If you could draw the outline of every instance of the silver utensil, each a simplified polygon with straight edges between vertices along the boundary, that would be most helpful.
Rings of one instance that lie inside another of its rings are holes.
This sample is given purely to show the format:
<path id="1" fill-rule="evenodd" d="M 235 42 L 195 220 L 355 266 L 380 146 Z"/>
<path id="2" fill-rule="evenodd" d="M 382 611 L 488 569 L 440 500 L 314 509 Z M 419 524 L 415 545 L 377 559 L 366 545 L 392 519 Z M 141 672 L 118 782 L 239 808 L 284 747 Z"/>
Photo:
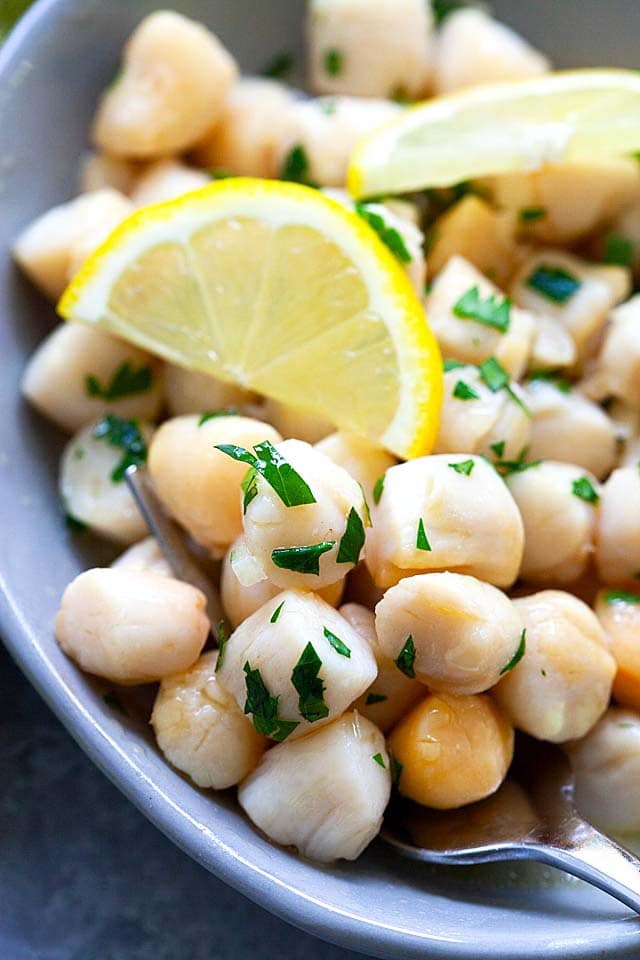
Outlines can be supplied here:
<path id="1" fill-rule="evenodd" d="M 433 811 L 402 799 L 394 800 L 387 812 L 381 837 L 403 856 L 424 862 L 450 865 L 475 864 L 505 860 L 532 860 L 560 869 L 601 889 L 640 914 L 640 859 L 595 828 L 580 816 L 574 803 L 574 781 L 569 761 L 560 748 L 521 735 L 517 743 L 514 765 L 507 781 L 492 797 L 456 811 Z"/>

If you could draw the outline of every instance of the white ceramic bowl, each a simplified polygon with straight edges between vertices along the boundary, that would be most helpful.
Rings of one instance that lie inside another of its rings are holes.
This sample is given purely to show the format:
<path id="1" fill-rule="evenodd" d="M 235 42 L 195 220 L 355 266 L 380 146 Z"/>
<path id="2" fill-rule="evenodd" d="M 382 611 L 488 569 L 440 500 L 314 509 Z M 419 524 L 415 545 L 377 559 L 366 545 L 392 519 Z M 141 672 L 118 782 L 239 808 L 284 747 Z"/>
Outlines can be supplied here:
<path id="1" fill-rule="evenodd" d="M 0 630 L 12 653 L 68 729 L 101 768 L 162 831 L 211 871 L 272 912 L 328 940 L 382 957 L 502 960 L 533 958 L 639 958 L 640 928 L 637 918 L 604 895 L 534 867 L 431 869 L 404 861 L 377 843 L 356 863 L 322 868 L 301 860 L 260 836 L 241 814 L 230 795 L 208 795 L 193 788 L 164 763 L 143 726 L 111 712 L 91 684 L 61 653 L 53 640 L 52 623 L 62 588 L 81 568 L 110 559 L 107 551 L 66 537 L 56 493 L 57 460 L 63 439 L 20 401 L 18 378 L 30 351 L 55 320 L 53 310 L 17 275 L 8 255 L 12 238 L 33 216 L 73 194 L 78 155 L 85 145 L 89 120 L 99 91 L 114 74 L 121 45 L 137 21 L 157 6 L 157 0 L 39 0 L 0 51 L 0 583 Z M 640 8 L 636 0 L 542 0 L 517 2 L 494 3 L 499 12 L 564 65 L 637 65 Z M 175 7 L 210 24 L 236 54 L 245 70 L 258 69 L 280 50 L 300 50 L 303 0 L 177 0 Z"/>

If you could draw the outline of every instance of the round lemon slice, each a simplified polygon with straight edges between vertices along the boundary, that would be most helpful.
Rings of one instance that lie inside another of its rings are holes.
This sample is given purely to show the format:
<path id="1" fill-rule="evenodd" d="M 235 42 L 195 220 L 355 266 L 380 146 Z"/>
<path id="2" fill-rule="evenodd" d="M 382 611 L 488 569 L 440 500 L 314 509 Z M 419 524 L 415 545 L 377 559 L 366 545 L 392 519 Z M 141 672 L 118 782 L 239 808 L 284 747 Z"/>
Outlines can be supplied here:
<path id="1" fill-rule="evenodd" d="M 425 102 L 409 109 L 365 139 L 356 147 L 351 161 L 348 180 L 349 190 L 357 198 L 454 184 L 487 175 L 538 169 L 548 163 L 609 161 L 640 150 L 640 72 L 607 69 L 558 72 L 530 80 L 482 86 Z"/>
<path id="2" fill-rule="evenodd" d="M 314 189 L 286 183 L 238 178 L 221 181 L 178 199 L 141 210 L 122 224 L 85 264 L 62 296 L 58 310 L 64 318 L 99 326 L 174 363 L 250 388 L 378 443 L 405 459 L 429 452 L 437 433 L 442 381 L 440 354 L 421 305 L 402 267 L 364 221 Z"/>

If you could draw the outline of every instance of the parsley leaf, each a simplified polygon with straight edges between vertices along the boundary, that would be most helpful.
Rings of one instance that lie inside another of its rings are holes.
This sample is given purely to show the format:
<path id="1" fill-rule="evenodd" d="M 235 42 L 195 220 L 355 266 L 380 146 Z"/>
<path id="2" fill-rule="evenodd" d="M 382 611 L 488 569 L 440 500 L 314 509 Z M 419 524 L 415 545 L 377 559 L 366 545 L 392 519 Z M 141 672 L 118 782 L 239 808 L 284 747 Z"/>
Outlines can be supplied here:
<path id="1" fill-rule="evenodd" d="M 243 514 L 246 514 L 248 508 L 253 499 L 258 495 L 257 478 L 257 472 L 254 467 L 250 467 L 241 482 L 241 489 L 244 495 L 243 498 Z"/>
<path id="2" fill-rule="evenodd" d="M 573 481 L 572 486 L 572 491 L 575 496 L 590 503 L 594 504 L 598 503 L 600 497 L 590 480 L 585 475 L 577 480 Z"/>
<path id="3" fill-rule="evenodd" d="M 286 507 L 292 507 L 307 504 L 317 503 L 312 491 L 303 479 L 280 452 L 267 440 L 254 447 L 255 455 L 241 447 L 227 444 L 215 445 L 217 449 L 233 459 L 247 463 L 257 471 L 272 488 Z"/>
<path id="4" fill-rule="evenodd" d="M 525 472 L 526 470 L 540 466 L 544 462 L 541 460 L 527 461 L 522 457 L 516 460 L 499 460 L 494 465 L 495 468 L 504 478 L 512 474 Z"/>
<path id="5" fill-rule="evenodd" d="M 490 445 L 490 448 L 497 458 L 499 459 L 503 458 L 506 442 L 505 440 L 502 440 Z"/>
<path id="6" fill-rule="evenodd" d="M 319 558 L 335 546 L 335 541 L 326 541 L 318 544 L 306 546 L 298 546 L 286 548 L 279 548 L 272 551 L 271 558 L 274 565 L 282 569 L 287 569 L 299 573 L 319 576 Z"/>
<path id="7" fill-rule="evenodd" d="M 198 422 L 198 426 L 202 426 L 212 419 L 216 419 L 222 417 L 233 416 L 237 416 L 239 411 L 236 408 L 230 407 L 214 411 L 207 411 L 202 414 Z"/>
<path id="8" fill-rule="evenodd" d="M 345 532 L 340 542 L 336 563 L 352 563 L 355 567 L 359 561 L 360 555 L 365 542 L 365 531 L 363 523 L 357 511 L 352 507 L 348 517 Z"/>
<path id="9" fill-rule="evenodd" d="M 368 693 L 365 703 L 367 706 L 376 704 L 384 702 L 388 699 L 387 695 L 372 693 Z"/>
<path id="10" fill-rule="evenodd" d="M 512 388 L 509 375 L 499 362 L 495 357 L 490 357 L 481 364 L 479 368 L 480 375 L 483 381 L 492 392 L 497 392 L 501 389 L 505 389 L 511 398 L 523 411 L 530 419 L 532 415 L 530 411 Z"/>
<path id="11" fill-rule="evenodd" d="M 310 186 L 315 186 L 309 178 L 309 174 L 311 166 L 307 152 L 305 148 L 302 144 L 296 144 L 291 149 L 285 158 L 281 172 L 281 179 L 285 181 L 294 182 Z"/>
<path id="12" fill-rule="evenodd" d="M 368 204 L 363 202 L 356 202 L 355 211 L 378 235 L 382 241 L 397 258 L 401 262 L 406 264 L 412 262 L 412 256 L 408 249 L 402 236 L 396 228 L 388 226 L 382 215 L 378 212 L 371 210 Z"/>
<path id="13" fill-rule="evenodd" d="M 395 661 L 395 663 L 399 670 L 411 679 L 415 679 L 415 673 L 414 666 L 416 654 L 415 645 L 411 634 L 405 642 L 401 651 Z"/>
<path id="14" fill-rule="evenodd" d="M 381 753 L 377 753 L 372 756 L 372 760 L 384 769 L 386 769 L 385 763 Z"/>
<path id="15" fill-rule="evenodd" d="M 462 362 L 452 359 L 445 359 L 443 362 L 443 372 L 448 372 L 452 370 L 462 368 L 466 366 L 466 364 Z"/>
<path id="16" fill-rule="evenodd" d="M 632 241 L 622 235 L 615 233 L 609 233 L 605 238 L 604 262 L 608 264 L 617 265 L 628 267 L 632 264 L 634 253 L 634 245 Z"/>
<path id="17" fill-rule="evenodd" d="M 282 601 L 279 605 L 274 611 L 270 619 L 270 624 L 275 624 L 278 620 L 282 610 L 285 604 L 285 601 Z"/>
<path id="18" fill-rule="evenodd" d="M 571 392 L 573 388 L 571 382 L 556 372 L 552 371 L 534 371 L 529 374 L 529 382 L 544 382 L 549 383 L 561 392 L 567 394 Z"/>
<path id="19" fill-rule="evenodd" d="M 580 280 L 562 268 L 540 264 L 526 280 L 527 286 L 553 302 L 560 304 L 564 304 L 570 300 L 583 284 Z"/>
<path id="20" fill-rule="evenodd" d="M 458 473 L 466 476 L 470 476 L 476 463 L 472 458 L 464 461 L 448 464 L 449 467 Z"/>
<path id="21" fill-rule="evenodd" d="M 509 329 L 511 316 L 511 300 L 507 297 L 501 297 L 496 294 L 490 294 L 483 302 L 478 286 L 474 286 L 464 293 L 454 305 L 451 311 L 459 318 L 473 320 L 498 330 L 502 333 L 506 333 Z"/>
<path id="22" fill-rule="evenodd" d="M 294 64 L 294 56 L 289 52 L 284 51 L 275 55 L 272 60 L 267 63 L 263 68 L 261 72 L 262 77 L 274 79 L 282 79 L 288 76 L 292 69 Z"/>
<path id="23" fill-rule="evenodd" d="M 452 13 L 460 9 L 470 6 L 474 7 L 479 5 L 474 3 L 470 3 L 465 0 L 432 0 L 432 6 L 433 14 L 436 26 L 440 26 L 445 19 Z"/>
<path id="24" fill-rule="evenodd" d="M 429 543 L 422 518 L 420 518 L 418 528 L 416 542 L 416 548 L 426 552 L 431 552 L 432 549 Z"/>
<path id="25" fill-rule="evenodd" d="M 153 381 L 153 371 L 149 365 L 135 369 L 127 360 L 117 369 L 106 386 L 102 385 L 95 375 L 88 374 L 85 379 L 85 386 L 87 395 L 96 398 L 101 398 L 108 401 L 113 401 L 123 397 L 145 392 L 149 390 Z"/>
<path id="26" fill-rule="evenodd" d="M 347 658 L 351 658 L 351 650 L 341 639 L 331 632 L 328 628 L 324 627 L 323 630 L 324 637 L 326 638 L 330 645 L 338 654 Z"/>
<path id="27" fill-rule="evenodd" d="M 479 399 L 479 395 L 475 390 L 462 380 L 458 380 L 451 395 L 458 399 L 465 401 L 475 399 Z"/>
<path id="28" fill-rule="evenodd" d="M 222 667 L 225 657 L 228 640 L 225 623 L 222 618 L 218 623 L 217 628 L 218 652 L 218 657 L 216 663 L 215 670 L 216 674 Z"/>
<path id="29" fill-rule="evenodd" d="M 519 218 L 521 222 L 525 223 L 538 221 L 540 219 L 544 218 L 547 214 L 547 210 L 543 207 L 525 207 L 520 210 L 519 214 Z"/>
<path id="30" fill-rule="evenodd" d="M 147 458 L 147 445 L 140 431 L 138 420 L 125 420 L 110 414 L 98 422 L 93 431 L 93 436 L 97 439 L 105 439 L 110 445 L 121 448 L 123 452 L 122 458 L 111 473 L 111 479 L 113 483 L 119 483 L 123 481 L 127 469 L 132 466 L 139 466 L 145 463 Z"/>
<path id="31" fill-rule="evenodd" d="M 291 681 L 299 695 L 298 708 L 302 717 L 310 723 L 326 718 L 330 713 L 323 696 L 325 688 L 323 681 L 318 676 L 322 663 L 310 641 L 304 649 L 292 672 Z"/>
<path id="32" fill-rule="evenodd" d="M 389 752 L 389 757 L 391 773 L 392 785 L 397 788 L 399 784 L 400 778 L 403 771 L 403 765 L 395 756 L 392 752 Z"/>
<path id="33" fill-rule="evenodd" d="M 373 490 L 373 497 L 374 503 L 377 507 L 381 499 L 384 489 L 385 481 L 386 477 L 386 473 L 380 476 L 375 483 Z"/>
<path id="34" fill-rule="evenodd" d="M 522 632 L 517 650 L 511 659 L 502 669 L 499 675 L 501 676 L 510 671 L 513 670 L 522 659 L 526 651 L 526 627 Z"/>
<path id="35" fill-rule="evenodd" d="M 342 73 L 344 62 L 344 58 L 342 52 L 336 48 L 331 48 L 325 51 L 323 59 L 323 63 L 325 71 L 330 77 L 337 77 Z"/>
<path id="36" fill-rule="evenodd" d="M 68 512 L 65 512 L 64 517 L 65 524 L 68 530 L 73 533 L 79 533 L 86 532 L 89 528 L 87 524 Z"/>
<path id="37" fill-rule="evenodd" d="M 623 603 L 640 604 L 640 595 L 630 592 L 622 590 L 610 590 L 605 592 L 604 596 L 605 602 L 609 605 L 613 605 L 617 603 Z"/>
<path id="38" fill-rule="evenodd" d="M 279 696 L 272 697 L 265 685 L 259 670 L 251 668 L 249 661 L 246 661 L 243 668 L 245 674 L 246 696 L 244 711 L 245 715 L 252 714 L 252 721 L 257 732 L 264 735 L 269 736 L 279 742 L 284 741 L 298 726 L 300 722 L 281 720 L 278 716 L 278 710 Z"/>

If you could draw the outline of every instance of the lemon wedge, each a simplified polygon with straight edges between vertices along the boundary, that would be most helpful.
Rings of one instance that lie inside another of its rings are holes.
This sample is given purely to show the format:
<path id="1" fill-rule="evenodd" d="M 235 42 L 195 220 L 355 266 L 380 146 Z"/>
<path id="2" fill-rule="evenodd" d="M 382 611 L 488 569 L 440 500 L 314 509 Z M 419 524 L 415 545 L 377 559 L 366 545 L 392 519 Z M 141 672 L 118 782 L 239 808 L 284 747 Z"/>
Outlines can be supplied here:
<path id="1" fill-rule="evenodd" d="M 360 198 L 454 184 L 487 175 L 535 170 L 548 163 L 609 161 L 640 150 L 640 73 L 634 71 L 594 69 L 551 73 L 535 79 L 477 87 L 422 103 L 409 109 L 361 141 L 352 155 L 348 179 L 351 194 Z"/>
<path id="2" fill-rule="evenodd" d="M 437 433 L 442 387 L 441 359 L 421 306 L 402 267 L 365 222 L 316 190 L 288 183 L 236 178 L 221 181 L 175 200 L 140 210 L 123 223 L 83 266 L 61 298 L 58 310 L 65 319 L 93 324 L 184 367 L 214 375 L 326 419 L 341 428 L 363 436 L 406 459 L 429 452 Z"/>

